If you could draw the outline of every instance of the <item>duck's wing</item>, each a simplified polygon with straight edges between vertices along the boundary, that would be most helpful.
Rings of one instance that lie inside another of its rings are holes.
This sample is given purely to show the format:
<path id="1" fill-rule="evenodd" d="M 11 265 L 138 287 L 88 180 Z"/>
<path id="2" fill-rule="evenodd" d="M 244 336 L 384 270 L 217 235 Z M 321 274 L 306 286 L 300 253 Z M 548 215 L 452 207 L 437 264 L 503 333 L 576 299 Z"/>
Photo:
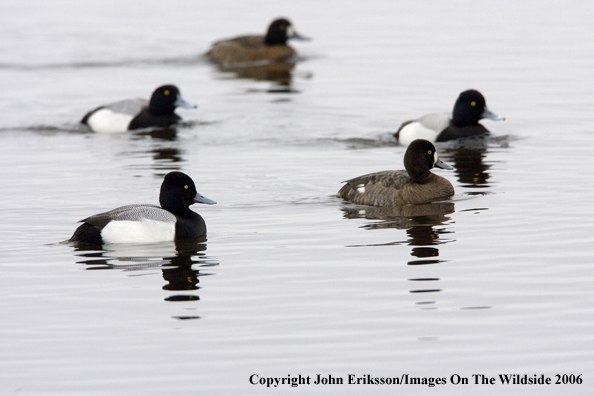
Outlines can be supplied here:
<path id="1" fill-rule="evenodd" d="M 134 205 L 129 205 L 120 207 L 107 212 L 100 213 L 81 220 L 81 222 L 87 223 L 101 229 L 105 227 L 110 221 L 135 221 L 150 220 L 162 222 L 168 222 L 175 223 L 176 219 L 175 215 L 155 205 L 145 204 L 138 204 Z"/>
<path id="2" fill-rule="evenodd" d="M 398 170 L 396 171 L 390 170 L 386 171 L 378 172 L 360 176 L 346 181 L 347 185 L 351 186 L 351 188 L 355 188 L 366 187 L 375 184 L 380 184 L 387 188 L 393 188 L 400 191 L 404 185 L 410 181 L 410 178 L 407 172 L 403 170 Z"/>
<path id="3" fill-rule="evenodd" d="M 176 123 L 180 121 L 181 117 L 175 113 L 168 114 L 156 115 L 152 114 L 148 109 L 149 108 L 144 108 L 142 111 L 129 121 L 128 128 L 129 130 L 133 130 L 145 128 L 160 127 L 167 127 Z"/>
<path id="4" fill-rule="evenodd" d="M 450 125 L 451 119 L 451 114 L 447 113 L 431 113 L 433 114 L 428 114 L 421 117 L 417 120 L 423 127 L 429 129 L 438 133 L 442 131 Z"/>
<path id="5" fill-rule="evenodd" d="M 383 171 L 360 176 L 346 181 L 344 186 L 339 191 L 337 196 L 355 203 L 376 206 L 388 206 L 398 203 L 399 199 L 399 192 L 410 180 L 408 173 L 404 170 L 396 171 Z"/>
<path id="6" fill-rule="evenodd" d="M 231 41 L 240 45 L 244 47 L 253 47 L 255 48 L 264 45 L 264 36 L 262 35 L 246 35 L 244 36 L 240 36 L 230 40 Z"/>
<path id="7" fill-rule="evenodd" d="M 149 103 L 147 99 L 136 98 L 132 99 L 123 100 L 116 102 L 103 106 L 103 108 L 108 109 L 115 113 L 127 114 L 135 116 L 140 113 L 143 109 L 147 107 Z"/>
<path id="8" fill-rule="evenodd" d="M 244 47 L 258 47 L 264 45 L 264 35 L 243 35 L 245 36 L 240 36 L 228 39 L 224 39 L 213 43 L 213 49 L 219 45 L 230 44 L 238 45 Z"/>

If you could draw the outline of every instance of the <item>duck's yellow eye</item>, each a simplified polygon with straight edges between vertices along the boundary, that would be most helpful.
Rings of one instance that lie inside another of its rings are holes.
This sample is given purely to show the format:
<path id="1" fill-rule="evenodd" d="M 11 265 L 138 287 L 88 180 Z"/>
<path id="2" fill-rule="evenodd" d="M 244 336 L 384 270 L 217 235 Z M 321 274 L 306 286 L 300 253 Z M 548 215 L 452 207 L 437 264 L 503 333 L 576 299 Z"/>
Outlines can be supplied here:
<path id="1" fill-rule="evenodd" d="M 432 150 L 428 150 L 428 154 L 430 155 L 433 154 Z"/>
<path id="2" fill-rule="evenodd" d="M 184 189 L 188 190 L 187 189 L 190 187 L 188 185 L 184 185 Z"/>
<path id="3" fill-rule="evenodd" d="M 469 104 L 474 107 L 475 105 L 476 107 L 476 102 L 474 101 L 473 101 Z"/>
<path id="4" fill-rule="evenodd" d="M 280 25 L 279 28 L 282 32 L 283 31 L 286 29 L 286 25 Z"/>
<path id="5" fill-rule="evenodd" d="M 170 92 L 167 88 L 165 91 L 164 89 L 164 95 L 167 96 L 171 93 Z"/>

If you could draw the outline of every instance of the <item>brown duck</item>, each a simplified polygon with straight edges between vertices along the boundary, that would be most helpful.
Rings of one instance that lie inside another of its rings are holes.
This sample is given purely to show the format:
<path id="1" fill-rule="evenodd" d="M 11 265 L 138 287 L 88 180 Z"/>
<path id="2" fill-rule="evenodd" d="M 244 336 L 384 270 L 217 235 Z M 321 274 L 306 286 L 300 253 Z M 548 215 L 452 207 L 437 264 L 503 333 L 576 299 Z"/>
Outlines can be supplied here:
<path id="1" fill-rule="evenodd" d="M 264 61 L 273 62 L 287 60 L 297 53 L 291 46 L 287 45 L 287 40 L 292 39 L 308 40 L 308 38 L 302 36 L 297 33 L 290 21 L 284 18 L 280 18 L 273 21 L 270 25 L 266 35 L 246 35 L 218 41 L 213 44 L 211 49 L 207 53 L 215 63 L 227 66 L 242 63 L 250 63 Z"/>
<path id="2" fill-rule="evenodd" d="M 455 192 L 451 183 L 444 178 L 429 172 L 434 167 L 451 170 L 453 168 L 438 159 L 434 145 L 429 141 L 422 139 L 416 139 L 408 146 L 404 158 L 405 170 L 385 171 L 364 175 L 347 181 L 337 194 L 337 196 L 357 204 L 368 205 L 382 207 L 424 203 L 451 197 Z"/>

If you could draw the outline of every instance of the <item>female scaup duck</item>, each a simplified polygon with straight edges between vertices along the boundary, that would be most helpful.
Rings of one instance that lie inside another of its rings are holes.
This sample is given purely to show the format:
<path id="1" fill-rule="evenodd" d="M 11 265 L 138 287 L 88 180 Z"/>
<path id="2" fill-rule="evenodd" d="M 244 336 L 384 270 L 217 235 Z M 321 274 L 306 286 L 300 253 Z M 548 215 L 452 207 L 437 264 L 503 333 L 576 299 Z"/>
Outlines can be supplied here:
<path id="1" fill-rule="evenodd" d="M 419 139 L 413 141 L 407 149 L 404 158 L 405 170 L 379 172 L 365 175 L 346 181 L 345 185 L 339 190 L 337 196 L 357 204 L 383 207 L 424 203 L 449 197 L 455 194 L 452 184 L 447 180 L 430 172 L 433 167 L 451 170 L 453 168 L 438 159 L 434 145 L 427 140 Z"/>
<path id="2" fill-rule="evenodd" d="M 151 96 L 150 102 L 143 99 L 134 99 L 124 100 L 98 107 L 85 115 L 81 121 L 81 123 L 88 125 L 93 131 L 106 133 L 119 132 L 150 127 L 166 127 L 176 123 L 182 118 L 174 113 L 175 107 L 196 108 L 197 106 L 187 101 L 182 97 L 178 88 L 173 85 L 165 85 L 156 89 Z"/>
<path id="3" fill-rule="evenodd" d="M 502 120 L 506 119 L 491 112 L 486 106 L 486 102 L 482 94 L 475 90 L 467 90 L 460 94 L 454 106 L 452 115 L 445 113 L 428 114 L 418 119 L 405 122 L 394 135 L 400 144 L 405 146 L 414 140 L 420 138 L 426 139 L 433 142 L 439 142 L 479 135 L 488 134 L 489 132 L 484 126 L 478 123 L 480 119 L 485 118 L 496 120 Z"/>
<path id="4" fill-rule="evenodd" d="M 281 18 L 273 21 L 270 25 L 266 35 L 247 35 L 218 41 L 213 44 L 211 49 L 207 53 L 216 63 L 227 66 L 239 63 L 245 63 L 261 61 L 281 61 L 291 57 L 297 53 L 293 48 L 286 44 L 289 39 L 309 40 L 298 34 L 291 23 L 287 19 Z"/>
<path id="5" fill-rule="evenodd" d="M 85 218 L 68 242 L 90 243 L 100 245 L 110 243 L 146 243 L 170 241 L 175 241 L 198 238 L 206 235 L 206 226 L 202 217 L 188 208 L 194 203 L 216 204 L 216 202 L 203 196 L 196 191 L 195 184 L 189 176 L 181 172 L 174 171 L 167 174 L 161 186 L 159 199 L 161 206 L 146 204 L 140 204 L 124 206 Z"/>

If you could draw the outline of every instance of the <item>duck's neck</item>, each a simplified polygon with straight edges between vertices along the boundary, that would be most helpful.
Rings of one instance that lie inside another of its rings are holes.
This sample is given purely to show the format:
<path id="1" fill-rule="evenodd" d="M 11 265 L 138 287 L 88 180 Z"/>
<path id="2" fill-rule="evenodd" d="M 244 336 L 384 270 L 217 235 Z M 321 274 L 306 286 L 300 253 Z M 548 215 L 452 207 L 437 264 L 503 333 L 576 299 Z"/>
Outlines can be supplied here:
<path id="1" fill-rule="evenodd" d="M 413 183 L 421 184 L 425 184 L 430 181 L 431 177 L 433 175 L 430 171 L 426 171 L 426 173 L 422 173 L 414 172 L 415 173 L 408 172 L 410 178 Z"/>
<path id="2" fill-rule="evenodd" d="M 172 200 L 165 197 L 160 197 L 160 204 L 163 209 L 168 211 L 173 214 L 180 217 L 190 217 L 195 213 L 190 210 L 189 206 L 184 204 L 183 202 L 179 202 L 179 200 Z"/>
<path id="3" fill-rule="evenodd" d="M 463 127 L 471 125 L 476 125 L 480 119 L 482 112 L 480 112 L 476 109 L 464 104 L 456 104 L 453 110 L 452 115 L 452 124 L 457 127 Z"/>
<path id="4" fill-rule="evenodd" d="M 175 108 L 172 104 L 164 103 L 157 100 L 151 100 L 148 109 L 151 114 L 159 116 L 162 115 L 166 115 L 171 114 L 174 112 Z"/>
<path id="5" fill-rule="evenodd" d="M 286 45 L 287 39 L 286 35 L 284 34 L 279 33 L 281 32 L 268 31 L 267 35 L 265 36 L 264 41 L 265 45 L 271 46 L 274 45 Z"/>

